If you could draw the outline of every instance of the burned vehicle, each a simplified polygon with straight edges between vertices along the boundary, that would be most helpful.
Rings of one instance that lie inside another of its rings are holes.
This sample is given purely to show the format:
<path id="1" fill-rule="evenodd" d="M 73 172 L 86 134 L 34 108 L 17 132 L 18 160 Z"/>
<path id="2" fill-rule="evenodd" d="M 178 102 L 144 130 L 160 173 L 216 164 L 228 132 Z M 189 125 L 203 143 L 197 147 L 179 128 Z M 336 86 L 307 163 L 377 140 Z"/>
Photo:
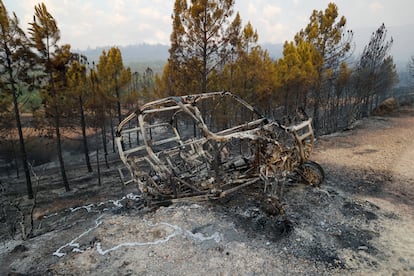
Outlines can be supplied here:
<path id="1" fill-rule="evenodd" d="M 154 101 L 143 105 L 136 111 L 124 119 L 117 128 L 116 139 L 120 157 L 128 169 L 130 178 L 120 169 L 120 174 L 125 184 L 135 182 L 143 195 L 150 203 L 151 200 L 208 199 L 220 198 L 251 185 L 258 187 L 265 193 L 276 194 L 281 185 L 289 181 L 301 181 L 314 186 L 319 186 L 324 178 L 323 169 L 315 162 L 309 160 L 314 144 L 314 135 L 311 118 L 303 118 L 299 122 L 289 125 L 284 125 L 274 120 L 268 119 L 252 106 L 239 97 L 229 92 L 213 92 L 209 93 L 171 97 Z"/>

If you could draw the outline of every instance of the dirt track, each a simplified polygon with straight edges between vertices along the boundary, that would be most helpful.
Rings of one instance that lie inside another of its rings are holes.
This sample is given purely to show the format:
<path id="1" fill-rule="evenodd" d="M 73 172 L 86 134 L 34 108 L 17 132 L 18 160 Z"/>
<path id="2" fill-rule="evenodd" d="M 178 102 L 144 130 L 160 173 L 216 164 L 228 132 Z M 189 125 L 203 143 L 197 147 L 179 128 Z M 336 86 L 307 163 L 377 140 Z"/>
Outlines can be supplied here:
<path id="1" fill-rule="evenodd" d="M 155 211 L 148 212 L 142 209 L 139 198 L 132 194 L 122 199 L 128 193 L 136 192 L 132 186 L 122 191 L 117 177 L 110 171 L 102 188 L 94 185 L 96 181 L 91 177 L 76 182 L 74 191 L 68 194 L 48 183 L 43 183 L 49 188 L 39 193 L 39 205 L 36 211 L 37 236 L 27 241 L 0 241 L 0 274 L 16 273 L 37 274 L 84 274 L 125 275 L 148 274 L 154 275 L 259 274 L 378 274 L 387 275 L 394 274 L 414 275 L 414 147 L 414 107 L 402 107 L 399 111 L 385 117 L 374 117 L 361 121 L 351 130 L 319 138 L 313 158 L 325 168 L 327 179 L 321 190 L 299 184 L 288 184 L 284 194 L 286 217 L 277 216 L 254 188 L 220 201 L 180 204 L 160 208 Z"/>
<path id="2" fill-rule="evenodd" d="M 353 267 L 359 270 L 388 275 L 397 272 L 409 275 L 414 273 L 414 150 L 414 111 L 412 107 L 402 107 L 399 111 L 385 117 L 374 117 L 360 122 L 352 132 L 339 135 L 333 135 L 321 139 L 315 158 L 323 164 L 327 171 L 332 186 L 336 186 L 350 194 L 353 199 L 372 203 L 379 208 L 379 212 L 385 213 L 384 217 L 379 216 L 376 222 L 378 229 L 378 237 L 372 240 L 378 250 L 378 254 L 370 257 L 378 262 L 378 268 L 362 265 L 350 259 L 347 261 L 348 267 Z"/>

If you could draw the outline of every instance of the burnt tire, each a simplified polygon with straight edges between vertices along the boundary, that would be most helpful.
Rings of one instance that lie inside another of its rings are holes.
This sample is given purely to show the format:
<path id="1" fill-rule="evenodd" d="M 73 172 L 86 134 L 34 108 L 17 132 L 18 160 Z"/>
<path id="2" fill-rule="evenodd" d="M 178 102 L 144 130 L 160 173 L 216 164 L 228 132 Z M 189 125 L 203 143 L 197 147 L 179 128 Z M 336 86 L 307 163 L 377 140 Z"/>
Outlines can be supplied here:
<path id="1" fill-rule="evenodd" d="M 303 182 L 309 185 L 317 187 L 320 187 L 323 182 L 325 178 L 325 173 L 322 167 L 317 163 L 309 160 L 305 162 L 298 168 L 298 173 L 302 182 Z"/>

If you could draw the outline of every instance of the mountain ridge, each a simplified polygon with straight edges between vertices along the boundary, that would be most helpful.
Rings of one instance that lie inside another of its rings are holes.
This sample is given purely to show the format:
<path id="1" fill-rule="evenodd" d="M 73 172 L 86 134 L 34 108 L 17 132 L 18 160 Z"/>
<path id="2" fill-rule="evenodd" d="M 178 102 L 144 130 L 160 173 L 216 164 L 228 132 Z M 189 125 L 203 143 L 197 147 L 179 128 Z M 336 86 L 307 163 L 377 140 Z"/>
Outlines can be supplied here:
<path id="1" fill-rule="evenodd" d="M 89 48 L 85 50 L 76 50 L 74 51 L 87 56 L 89 62 L 98 63 L 103 50 L 107 50 L 114 46 L 119 47 L 122 53 L 123 61 L 126 66 L 131 66 L 133 70 L 141 71 L 146 69 L 146 67 L 150 67 L 156 72 L 160 73 L 169 56 L 169 45 L 162 44 L 136 43 L 138 44 L 124 45 L 100 46 L 101 47 Z M 387 40 L 393 38 L 394 42 L 391 49 L 391 53 L 397 66 L 397 71 L 407 71 L 407 65 L 414 52 L 410 49 L 410 45 L 414 45 L 414 36 L 409 35 L 414 28 L 414 25 L 405 25 L 401 26 L 395 26 L 387 27 Z M 372 33 L 376 31 L 375 27 L 371 28 L 358 28 L 353 30 L 354 34 L 353 42 L 355 46 L 353 57 L 354 60 L 358 60 L 365 46 L 369 41 Z M 283 43 L 264 42 L 259 44 L 263 49 L 267 50 L 271 58 L 276 59 L 282 57 L 283 49 Z"/>

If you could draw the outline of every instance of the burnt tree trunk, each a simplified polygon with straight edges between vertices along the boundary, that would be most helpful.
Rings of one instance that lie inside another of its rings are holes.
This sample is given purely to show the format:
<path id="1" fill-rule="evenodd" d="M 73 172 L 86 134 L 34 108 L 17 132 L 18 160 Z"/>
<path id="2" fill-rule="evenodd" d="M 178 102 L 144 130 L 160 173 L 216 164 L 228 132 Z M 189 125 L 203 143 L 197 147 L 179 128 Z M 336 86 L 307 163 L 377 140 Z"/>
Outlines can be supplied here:
<path id="1" fill-rule="evenodd" d="M 88 170 L 88 172 L 93 172 L 89 156 L 89 151 L 87 139 L 86 130 L 86 125 L 84 111 L 83 105 L 83 101 L 82 96 L 79 96 L 80 117 L 81 129 L 82 129 L 83 145 L 84 150 L 85 160 Z"/>
<path id="2" fill-rule="evenodd" d="M 17 96 L 15 91 L 13 91 L 13 99 L 16 122 L 16 123 L 19 135 L 20 152 L 20 156 L 22 161 L 26 180 L 26 184 L 28 197 L 29 199 L 33 199 L 34 196 L 33 191 L 31 179 L 30 172 L 28 164 L 27 153 L 25 148 L 25 144 L 23 134 L 22 127 L 19 110 L 18 105 Z"/>

